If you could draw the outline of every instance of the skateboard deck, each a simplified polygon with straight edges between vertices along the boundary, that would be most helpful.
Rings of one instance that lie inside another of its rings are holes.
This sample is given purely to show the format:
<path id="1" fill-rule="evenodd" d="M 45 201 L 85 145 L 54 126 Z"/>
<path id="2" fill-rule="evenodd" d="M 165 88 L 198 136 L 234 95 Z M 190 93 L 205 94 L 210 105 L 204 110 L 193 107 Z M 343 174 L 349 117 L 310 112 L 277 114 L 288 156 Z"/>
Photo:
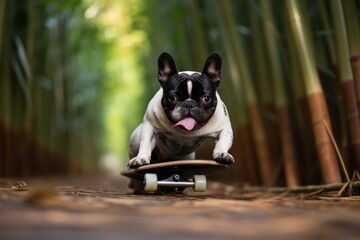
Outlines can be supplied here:
<path id="1" fill-rule="evenodd" d="M 127 177 L 132 180 L 135 193 L 140 193 L 144 191 L 149 192 L 181 192 L 188 187 L 192 187 L 196 191 L 205 191 L 207 183 L 206 180 L 206 175 L 207 175 L 226 169 L 228 165 L 221 164 L 211 160 L 176 160 L 178 161 L 173 161 L 150 164 L 151 165 L 145 165 L 135 169 L 129 169 L 121 172 L 122 175 Z"/>

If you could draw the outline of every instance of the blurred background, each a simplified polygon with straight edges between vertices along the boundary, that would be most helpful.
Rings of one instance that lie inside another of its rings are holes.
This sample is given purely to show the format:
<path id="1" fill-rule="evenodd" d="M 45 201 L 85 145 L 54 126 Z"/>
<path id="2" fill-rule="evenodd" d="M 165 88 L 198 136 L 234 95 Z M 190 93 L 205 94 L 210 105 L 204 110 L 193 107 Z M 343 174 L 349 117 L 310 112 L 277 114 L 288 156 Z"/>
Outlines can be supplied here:
<path id="1" fill-rule="evenodd" d="M 0 177 L 95 174 L 101 172 L 116 174 L 127 166 L 128 136 L 141 121 L 148 102 L 159 87 L 156 77 L 158 55 L 164 51 L 171 53 L 176 62 L 178 70 L 201 70 L 208 55 L 215 50 L 223 56 L 222 81 L 218 89 L 229 110 L 235 135 L 232 151 L 237 163 L 217 178 L 232 183 L 270 186 L 332 183 L 359 178 L 360 154 L 360 42 L 359 27 L 360 1 L 353 0 L 107 0 L 28 0 L 0 0 Z M 197 158 L 211 158 L 213 143 L 209 140 L 199 150 Z"/>

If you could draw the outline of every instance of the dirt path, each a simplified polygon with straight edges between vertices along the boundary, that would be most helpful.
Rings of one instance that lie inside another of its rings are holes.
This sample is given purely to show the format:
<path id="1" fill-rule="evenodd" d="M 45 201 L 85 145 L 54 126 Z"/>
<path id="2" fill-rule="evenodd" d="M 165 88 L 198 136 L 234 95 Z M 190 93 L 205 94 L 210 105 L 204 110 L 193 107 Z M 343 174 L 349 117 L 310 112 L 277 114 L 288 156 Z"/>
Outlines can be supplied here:
<path id="1" fill-rule="evenodd" d="M 189 195 L 130 195 L 126 182 L 122 177 L 114 178 L 94 178 L 68 179 L 16 180 L 0 180 L 0 239 L 116 239 L 253 239 L 359 239 L 360 233 L 360 197 L 338 198 L 331 194 L 311 197 L 302 195 L 290 196 L 284 196 L 254 193 L 250 194 L 243 194 L 239 192 L 228 193 L 229 187 L 213 183 L 210 190 L 206 194 L 196 195 L 190 192 Z"/>

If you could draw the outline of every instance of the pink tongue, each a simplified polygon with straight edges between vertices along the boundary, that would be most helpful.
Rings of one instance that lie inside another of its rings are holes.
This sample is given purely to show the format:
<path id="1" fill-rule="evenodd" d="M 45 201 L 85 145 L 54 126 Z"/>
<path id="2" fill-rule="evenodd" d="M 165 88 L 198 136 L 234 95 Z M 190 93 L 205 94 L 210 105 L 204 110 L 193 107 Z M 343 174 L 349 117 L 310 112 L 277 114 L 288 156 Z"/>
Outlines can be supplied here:
<path id="1" fill-rule="evenodd" d="M 181 126 L 185 128 L 185 129 L 189 131 L 193 130 L 194 126 L 195 128 L 196 121 L 192 118 L 183 118 L 185 119 L 181 120 L 171 127 L 175 128 L 180 127 L 181 127 Z"/>

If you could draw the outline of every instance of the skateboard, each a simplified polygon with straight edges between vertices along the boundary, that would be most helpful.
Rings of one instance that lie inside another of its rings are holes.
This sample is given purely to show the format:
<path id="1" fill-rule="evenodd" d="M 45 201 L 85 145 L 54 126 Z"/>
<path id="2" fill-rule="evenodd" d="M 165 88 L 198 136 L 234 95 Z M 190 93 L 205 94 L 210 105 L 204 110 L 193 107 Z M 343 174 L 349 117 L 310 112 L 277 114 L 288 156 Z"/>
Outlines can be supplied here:
<path id="1" fill-rule="evenodd" d="M 207 185 L 206 175 L 208 175 L 218 171 L 226 169 L 228 165 L 221 164 L 211 160 L 176 160 L 178 161 L 173 161 L 150 164 L 151 165 L 145 165 L 135 169 L 129 169 L 122 172 L 120 174 L 131 179 L 131 184 L 134 189 L 134 193 L 151 192 L 162 193 L 177 192 L 181 192 L 188 187 L 192 187 L 195 192 L 202 192 L 206 191 Z"/>

